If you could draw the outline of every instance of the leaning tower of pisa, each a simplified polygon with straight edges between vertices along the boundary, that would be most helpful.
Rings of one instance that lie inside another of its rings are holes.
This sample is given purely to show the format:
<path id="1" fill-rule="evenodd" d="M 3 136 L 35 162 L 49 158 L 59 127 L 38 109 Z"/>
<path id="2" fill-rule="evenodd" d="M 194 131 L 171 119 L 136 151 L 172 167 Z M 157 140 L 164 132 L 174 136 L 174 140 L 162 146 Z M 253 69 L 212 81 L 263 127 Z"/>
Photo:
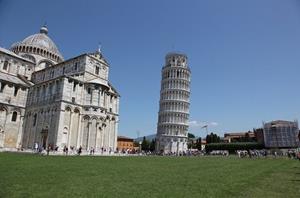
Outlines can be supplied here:
<path id="1" fill-rule="evenodd" d="M 166 55 L 165 61 L 165 65 L 162 69 L 162 75 L 160 97 L 158 119 L 157 131 L 156 140 L 156 151 L 166 153 L 174 153 L 179 154 L 187 150 L 187 139 L 189 114 L 189 110 L 190 84 L 190 77 L 191 73 L 187 61 L 187 56 L 183 54 L 177 53 L 170 53 Z"/>

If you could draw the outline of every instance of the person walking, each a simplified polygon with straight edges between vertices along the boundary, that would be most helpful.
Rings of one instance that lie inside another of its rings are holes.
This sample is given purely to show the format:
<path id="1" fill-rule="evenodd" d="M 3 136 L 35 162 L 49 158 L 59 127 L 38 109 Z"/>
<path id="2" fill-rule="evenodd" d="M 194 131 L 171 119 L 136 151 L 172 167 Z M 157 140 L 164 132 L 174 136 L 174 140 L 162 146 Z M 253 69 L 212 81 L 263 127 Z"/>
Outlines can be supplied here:
<path id="1" fill-rule="evenodd" d="M 66 156 L 68 154 L 68 150 L 67 146 L 64 146 L 63 151 Z"/>
<path id="2" fill-rule="evenodd" d="M 34 145 L 35 152 L 38 153 L 38 150 L 39 146 L 37 142 L 35 142 Z"/>
<path id="3" fill-rule="evenodd" d="M 80 146 L 78 150 L 78 154 L 80 157 L 80 155 L 82 151 L 82 147 Z"/>
<path id="4" fill-rule="evenodd" d="M 51 145 L 49 143 L 48 146 L 46 150 L 47 152 L 47 156 L 49 156 L 50 148 L 51 150 Z"/>

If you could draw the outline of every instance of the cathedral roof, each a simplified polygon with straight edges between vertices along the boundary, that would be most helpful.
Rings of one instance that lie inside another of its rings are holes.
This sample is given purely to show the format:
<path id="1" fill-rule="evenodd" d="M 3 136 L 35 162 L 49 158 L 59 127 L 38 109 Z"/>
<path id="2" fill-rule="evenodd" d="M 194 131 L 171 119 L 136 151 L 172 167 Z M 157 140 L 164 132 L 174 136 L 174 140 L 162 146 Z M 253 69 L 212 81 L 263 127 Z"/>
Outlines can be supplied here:
<path id="1" fill-rule="evenodd" d="M 87 82 L 89 82 L 90 83 L 104 85 L 108 86 L 107 81 L 105 80 L 99 79 L 101 78 L 95 78 L 97 79 L 93 79 Z"/>
<path id="2" fill-rule="evenodd" d="M 29 86 L 28 84 L 23 81 L 23 80 L 16 76 L 9 74 L 1 72 L 0 73 L 0 80 L 4 81 L 9 82 L 20 85 L 27 87 Z"/>
<path id="3" fill-rule="evenodd" d="M 0 52 L 6 53 L 7 54 L 13 57 L 15 57 L 19 59 L 23 59 L 22 60 L 27 62 L 34 63 L 34 62 L 30 60 L 20 56 L 11 51 L 4 48 L 0 47 Z"/>
<path id="4" fill-rule="evenodd" d="M 47 51 L 58 56 L 61 60 L 63 60 L 63 56 L 62 56 L 54 42 L 48 37 L 48 30 L 46 26 L 43 26 L 40 30 L 40 32 L 29 36 L 22 41 L 17 43 L 13 44 L 11 48 L 14 48 L 18 46 L 33 47 L 39 48 Z"/>

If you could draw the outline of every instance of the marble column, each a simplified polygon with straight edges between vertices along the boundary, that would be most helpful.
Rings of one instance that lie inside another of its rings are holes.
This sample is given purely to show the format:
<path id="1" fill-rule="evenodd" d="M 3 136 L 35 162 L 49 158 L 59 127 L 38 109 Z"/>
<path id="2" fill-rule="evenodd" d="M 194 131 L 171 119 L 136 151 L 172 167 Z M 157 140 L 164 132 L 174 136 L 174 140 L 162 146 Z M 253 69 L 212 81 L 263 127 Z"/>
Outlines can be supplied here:
<path id="1" fill-rule="evenodd" d="M 71 111 L 70 110 L 70 114 L 69 129 L 68 137 L 67 144 L 68 149 L 71 145 L 70 144 L 72 136 L 72 126 L 73 114 L 75 114 Z"/>
<path id="2" fill-rule="evenodd" d="M 81 130 L 82 123 L 82 116 L 83 115 L 79 114 L 79 120 L 77 132 L 78 137 L 77 138 L 77 143 L 76 148 L 78 149 L 81 145 L 82 128 Z"/>
<path id="3" fill-rule="evenodd" d="M 90 144 L 91 136 L 90 138 L 91 134 L 90 131 L 92 122 L 90 120 L 88 123 L 88 131 L 87 138 L 88 136 L 87 141 L 87 150 L 90 149 Z"/>

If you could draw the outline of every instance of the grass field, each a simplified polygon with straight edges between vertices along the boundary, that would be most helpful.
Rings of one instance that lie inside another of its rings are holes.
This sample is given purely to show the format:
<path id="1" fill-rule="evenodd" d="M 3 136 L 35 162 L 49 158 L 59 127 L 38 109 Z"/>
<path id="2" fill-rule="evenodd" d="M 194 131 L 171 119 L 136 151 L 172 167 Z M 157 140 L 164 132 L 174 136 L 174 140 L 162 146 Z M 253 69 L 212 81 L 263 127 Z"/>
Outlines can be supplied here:
<path id="1" fill-rule="evenodd" d="M 57 156 L 43 156 L 24 154 L 0 153 L 0 197 L 98 197 L 140 197 L 144 198 L 151 197 L 273 197 L 300 197 L 300 161 L 285 159 L 240 159 L 233 157 L 224 158 L 220 157 L 181 157 L 177 158 L 173 157 L 101 157 L 75 156 L 71 157 Z"/>

